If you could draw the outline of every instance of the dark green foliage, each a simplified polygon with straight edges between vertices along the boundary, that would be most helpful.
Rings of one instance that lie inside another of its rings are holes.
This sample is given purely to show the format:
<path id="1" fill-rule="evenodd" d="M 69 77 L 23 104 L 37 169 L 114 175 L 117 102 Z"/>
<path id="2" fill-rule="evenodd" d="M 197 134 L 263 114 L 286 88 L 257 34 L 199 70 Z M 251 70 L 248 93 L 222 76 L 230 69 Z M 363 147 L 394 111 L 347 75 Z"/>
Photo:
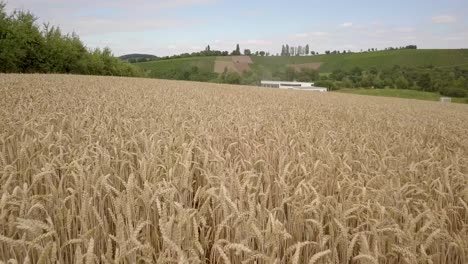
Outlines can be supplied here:
<path id="1" fill-rule="evenodd" d="M 207 82 L 218 81 L 218 74 L 213 72 L 214 63 L 215 57 L 211 56 L 206 57 L 200 57 L 182 58 L 170 60 L 161 60 L 151 61 L 135 64 L 145 72 L 148 77 L 162 79 L 183 80 L 200 81 Z"/>
<path id="2" fill-rule="evenodd" d="M 402 76 L 400 76 L 396 79 L 395 84 L 398 89 L 408 89 L 410 88 L 409 84 L 410 85 L 408 81 L 405 77 L 401 75 Z"/>
<path id="3" fill-rule="evenodd" d="M 40 29 L 36 22 L 37 18 L 32 14 L 26 11 L 15 11 L 11 14 L 5 13 L 5 4 L 0 3 L 0 72 L 13 73 L 13 72 L 30 73 L 67 73 L 101 75 L 132 76 L 137 76 L 142 75 L 137 68 L 114 57 L 108 47 L 101 51 L 98 49 L 92 51 L 88 50 L 80 40 L 76 34 L 62 34 L 59 28 L 47 25 Z"/>
<path id="4" fill-rule="evenodd" d="M 421 74 L 416 82 L 417 85 L 424 91 L 433 91 L 432 86 L 431 77 L 428 73 L 424 73 L 422 74 Z"/>
<path id="5" fill-rule="evenodd" d="M 125 55 L 119 56 L 119 59 L 130 62 L 131 63 L 144 62 L 158 59 L 158 57 L 154 55 L 146 54 L 129 54 Z"/>
<path id="6" fill-rule="evenodd" d="M 244 71 L 241 77 L 241 84 L 248 85 L 256 85 L 260 84 L 261 79 L 262 80 L 257 73 L 258 72 L 250 71 Z"/>
<path id="7" fill-rule="evenodd" d="M 222 83 L 233 84 L 241 84 L 242 80 L 241 76 L 237 73 L 236 72 L 232 72 L 225 70 L 220 76 L 220 80 Z"/>
<path id="8" fill-rule="evenodd" d="M 336 90 L 340 89 L 335 85 L 335 82 L 331 81 L 324 80 L 326 81 L 320 80 L 322 81 L 318 81 L 314 83 L 315 86 L 320 87 L 325 87 L 330 89 L 331 90 Z"/>
<path id="9" fill-rule="evenodd" d="M 238 56 L 241 55 L 239 43 L 238 45 L 237 43 L 236 48 L 231 54 L 232 55 Z"/>
<path id="10" fill-rule="evenodd" d="M 340 81 L 344 80 L 343 79 L 346 75 L 346 74 L 343 70 L 339 69 L 336 70 L 335 70 L 331 73 L 330 77 L 335 80 Z"/>
<path id="11" fill-rule="evenodd" d="M 444 88 L 439 92 L 443 95 L 451 97 L 460 97 L 462 98 L 467 96 L 467 91 L 463 89 L 454 87 L 449 87 L 451 88 Z"/>
<path id="12" fill-rule="evenodd" d="M 329 79 L 334 82 L 337 87 L 352 88 L 375 88 L 379 89 L 388 88 L 407 89 L 431 92 L 438 92 L 443 95 L 455 97 L 466 97 L 468 90 L 468 70 L 459 68 L 439 68 L 431 66 L 421 67 L 407 67 L 393 66 L 395 67 L 380 70 L 373 68 L 367 70 L 363 70 L 357 67 L 353 68 L 349 71 L 341 70 L 335 70 L 329 75 Z"/>
<path id="13" fill-rule="evenodd" d="M 300 71 L 296 73 L 296 80 L 300 82 L 310 82 L 315 81 L 319 79 L 319 72 L 313 69 L 304 68 Z"/>

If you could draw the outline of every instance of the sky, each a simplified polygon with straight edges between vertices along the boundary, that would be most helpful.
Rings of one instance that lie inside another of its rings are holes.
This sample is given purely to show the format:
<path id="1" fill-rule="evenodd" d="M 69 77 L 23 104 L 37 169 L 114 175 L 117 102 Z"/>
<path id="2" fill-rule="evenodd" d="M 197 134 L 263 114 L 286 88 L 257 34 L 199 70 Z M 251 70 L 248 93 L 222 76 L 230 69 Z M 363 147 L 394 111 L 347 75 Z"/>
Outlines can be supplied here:
<path id="1" fill-rule="evenodd" d="M 30 11 L 39 18 L 38 23 L 48 22 L 52 25 L 57 25 L 65 32 L 76 32 L 88 48 L 110 47 L 115 56 L 131 53 L 144 53 L 163 56 L 203 50 L 208 44 L 212 49 L 232 51 L 239 42 L 241 50 L 248 48 L 254 51 L 261 50 L 275 54 L 280 52 L 283 44 L 309 46 L 311 50 L 322 53 L 326 50 L 347 50 L 358 51 L 362 49 L 401 46 L 413 44 L 423 49 L 434 48 L 468 48 L 468 0 L 396 0 L 388 1 L 366 0 L 345 1 L 331 0 L 324 1 L 306 0 L 257 0 L 119 0 L 7 0 L 7 10 L 21 9 Z"/>

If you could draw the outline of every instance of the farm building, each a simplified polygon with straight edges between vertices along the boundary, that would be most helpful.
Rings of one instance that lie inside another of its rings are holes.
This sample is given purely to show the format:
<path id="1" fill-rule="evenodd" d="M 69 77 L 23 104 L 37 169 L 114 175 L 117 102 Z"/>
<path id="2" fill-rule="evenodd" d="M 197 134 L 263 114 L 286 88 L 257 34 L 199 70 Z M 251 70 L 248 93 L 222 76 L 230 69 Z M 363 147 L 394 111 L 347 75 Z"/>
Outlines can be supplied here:
<path id="1" fill-rule="evenodd" d="M 323 92 L 327 92 L 328 89 L 324 87 L 316 87 L 313 82 L 297 82 L 277 81 L 268 81 L 262 80 L 261 82 L 261 86 L 264 87 L 276 88 L 283 89 L 292 89 L 297 90 L 312 91 Z"/>
<path id="2" fill-rule="evenodd" d="M 451 103 L 451 101 L 452 101 L 450 97 L 440 97 L 440 102 L 445 103 Z"/>

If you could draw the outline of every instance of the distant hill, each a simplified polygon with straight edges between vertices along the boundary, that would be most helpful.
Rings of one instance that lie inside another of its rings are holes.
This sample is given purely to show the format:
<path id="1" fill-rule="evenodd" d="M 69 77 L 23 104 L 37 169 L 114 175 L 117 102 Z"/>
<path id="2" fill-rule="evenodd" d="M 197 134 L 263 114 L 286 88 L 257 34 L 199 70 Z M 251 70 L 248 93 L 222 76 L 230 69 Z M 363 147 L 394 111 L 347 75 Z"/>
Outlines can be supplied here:
<path id="1" fill-rule="evenodd" d="M 284 67 L 294 67 L 296 69 L 302 65 L 309 65 L 322 73 L 329 73 L 337 69 L 348 70 L 354 67 L 359 67 L 365 70 L 374 67 L 380 70 L 393 67 L 395 65 L 411 67 L 418 67 L 431 65 L 435 67 L 452 67 L 459 66 L 464 68 L 468 68 L 468 49 L 455 49 L 451 50 L 404 50 L 382 51 L 359 53 L 337 54 L 295 57 L 293 56 L 270 56 L 266 57 L 256 56 L 251 56 L 253 63 L 251 66 L 252 71 L 273 72 Z M 215 69 L 214 65 L 216 60 L 229 60 L 229 57 L 191 57 L 189 58 L 175 59 L 137 63 L 135 64 L 148 72 L 152 77 L 163 78 L 167 78 L 171 76 L 170 72 L 179 71 L 183 71 L 191 67 L 196 66 L 205 70 L 213 72 Z"/>
<path id="2" fill-rule="evenodd" d="M 159 60 L 137 63 L 133 64 L 139 67 L 145 71 L 148 77 L 164 79 L 184 79 L 183 74 L 188 71 L 192 71 L 195 66 L 199 72 L 210 73 L 214 73 L 214 63 L 217 57 L 213 56 L 211 57 L 196 57 L 180 58 L 164 60 Z"/>
<path id="3" fill-rule="evenodd" d="M 140 54 L 134 53 L 136 54 L 127 54 L 119 57 L 119 59 L 126 61 L 132 60 L 136 60 L 147 59 L 145 60 L 157 59 L 158 57 L 154 55 L 146 54 Z"/>
<path id="4" fill-rule="evenodd" d="M 280 67 L 287 65 L 314 63 L 322 63 L 318 70 L 323 73 L 331 72 L 338 69 L 345 70 L 349 70 L 354 67 L 359 67 L 365 70 L 374 67 L 379 70 L 393 67 L 395 64 L 403 67 L 418 67 L 431 65 L 435 67 L 451 67 L 453 66 L 468 67 L 468 49 L 460 49 L 444 50 L 402 50 L 382 51 L 359 53 L 337 54 L 311 56 L 293 57 L 262 57 L 256 56 L 252 57 L 254 64 L 261 66 L 273 71 Z"/>

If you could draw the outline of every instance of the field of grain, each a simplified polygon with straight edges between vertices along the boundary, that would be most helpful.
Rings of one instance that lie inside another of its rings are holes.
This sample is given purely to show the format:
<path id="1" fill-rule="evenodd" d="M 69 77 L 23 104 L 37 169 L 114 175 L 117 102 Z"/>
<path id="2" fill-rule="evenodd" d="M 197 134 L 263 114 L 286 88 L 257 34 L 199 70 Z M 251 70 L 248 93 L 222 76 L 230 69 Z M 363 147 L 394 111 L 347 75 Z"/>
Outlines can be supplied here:
<path id="1" fill-rule="evenodd" d="M 468 107 L 464 105 L 329 93 L 318 93 L 211 84 L 111 77 L 94 77 L 55 75 L 0 75 L 0 262 L 21 263 L 353 263 L 468 263 Z"/>

